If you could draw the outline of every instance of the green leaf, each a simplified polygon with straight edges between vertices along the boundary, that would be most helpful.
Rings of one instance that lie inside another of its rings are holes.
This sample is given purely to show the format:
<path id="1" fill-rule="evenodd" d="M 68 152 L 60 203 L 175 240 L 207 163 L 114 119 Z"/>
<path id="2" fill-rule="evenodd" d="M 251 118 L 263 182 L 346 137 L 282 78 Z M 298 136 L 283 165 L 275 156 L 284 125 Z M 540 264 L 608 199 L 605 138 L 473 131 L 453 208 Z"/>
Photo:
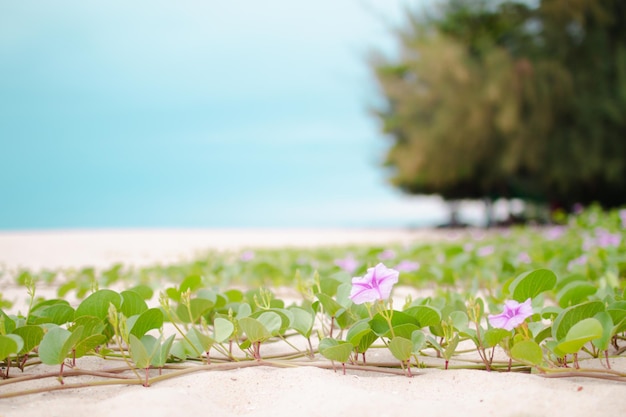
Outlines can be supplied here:
<path id="1" fill-rule="evenodd" d="M 325 338 L 320 341 L 318 348 L 321 355 L 332 361 L 337 361 L 343 363 L 347 362 L 354 348 L 354 347 L 351 343 L 330 338 Z"/>
<path id="2" fill-rule="evenodd" d="M 387 337 L 402 337 L 408 339 L 410 339 L 413 332 L 420 329 L 420 327 L 414 324 L 410 323 L 404 323 L 393 327 L 393 334 L 390 332 L 384 335 Z"/>
<path id="3" fill-rule="evenodd" d="M 4 311 L 0 309 L 0 335 L 3 335 L 8 333 L 12 333 L 15 328 L 16 328 L 16 324 L 14 320 L 9 317 Z"/>
<path id="4" fill-rule="evenodd" d="M 184 342 L 180 341 L 175 341 L 172 345 L 170 352 L 171 355 L 180 360 L 186 360 L 188 357 Z"/>
<path id="5" fill-rule="evenodd" d="M 335 296 L 338 287 L 341 283 L 341 281 L 333 278 L 320 278 L 320 293 L 321 293 L 329 297 Z"/>
<path id="6" fill-rule="evenodd" d="M 411 316 L 417 320 L 417 324 L 420 328 L 437 325 L 441 322 L 441 313 L 436 309 L 430 306 L 422 305 L 411 307 L 404 311 L 405 314 Z"/>
<path id="7" fill-rule="evenodd" d="M 160 368 L 165 365 L 169 356 L 175 337 L 175 335 L 173 334 L 165 340 L 163 344 L 161 344 L 155 353 L 152 357 L 151 361 L 151 365 L 154 367 Z"/>
<path id="8" fill-rule="evenodd" d="M 515 344 L 511 350 L 511 356 L 515 359 L 521 362 L 537 366 L 543 362 L 543 353 L 541 347 L 533 340 L 525 340 Z"/>
<path id="9" fill-rule="evenodd" d="M 33 325 L 28 325 L 17 328 L 13 331 L 13 334 L 18 335 L 22 339 L 24 343 L 22 349 L 17 353 L 24 354 L 29 352 L 39 345 L 43 337 L 44 333 L 43 329 L 39 326 Z"/>
<path id="10" fill-rule="evenodd" d="M 369 320 L 365 319 L 354 324 L 348 331 L 346 336 L 346 340 L 354 346 L 357 352 L 362 353 L 366 352 L 367 350 L 373 343 L 378 337 L 372 330 L 369 325 Z"/>
<path id="11" fill-rule="evenodd" d="M 464 330 L 468 328 L 469 324 L 469 319 L 466 313 L 462 311 L 452 311 L 449 316 L 452 322 L 453 327 L 458 331 Z"/>
<path id="12" fill-rule="evenodd" d="M 289 309 L 293 315 L 293 320 L 291 324 L 291 327 L 304 337 L 309 338 L 311 334 L 314 323 L 314 318 L 313 314 L 301 308 L 297 307 L 292 307 Z"/>
<path id="13" fill-rule="evenodd" d="M 0 360 L 4 360 L 11 355 L 16 354 L 21 350 L 20 344 L 17 338 L 22 339 L 18 335 L 12 334 L 14 335 L 0 335 Z M 22 341 L 21 345 L 25 345 Z"/>
<path id="14" fill-rule="evenodd" d="M 449 341 L 448 345 L 445 348 L 442 353 L 444 359 L 449 360 L 451 359 L 454 354 L 459 343 L 459 336 L 458 334 L 454 334 L 453 338 Z"/>
<path id="15" fill-rule="evenodd" d="M 388 337 L 390 330 L 389 324 L 385 318 L 378 312 L 370 321 L 370 326 L 375 333 L 380 336 L 384 336 Z M 417 319 L 400 311 L 395 310 L 391 311 L 387 311 L 383 314 L 392 314 L 391 321 L 393 328 L 402 324 L 411 324 L 418 325 Z"/>
<path id="16" fill-rule="evenodd" d="M 244 293 L 240 290 L 235 289 L 231 289 L 224 292 L 223 294 L 227 299 L 229 303 L 240 302 L 242 302 L 244 298 Z"/>
<path id="17" fill-rule="evenodd" d="M 42 363 L 49 365 L 59 365 L 67 358 L 70 352 L 80 340 L 82 336 L 83 327 L 78 327 L 73 333 L 60 327 L 53 327 L 45 334 L 38 348 L 39 357 Z"/>
<path id="18" fill-rule="evenodd" d="M 214 320 L 214 335 L 216 343 L 221 343 L 230 339 L 234 331 L 234 325 L 231 321 L 224 318 L 219 318 L 219 317 Z"/>
<path id="19" fill-rule="evenodd" d="M 180 319 L 182 321 L 186 323 L 196 323 L 199 321 L 200 317 L 206 314 L 213 308 L 214 304 L 212 301 L 202 298 L 192 298 L 189 304 L 189 308 L 183 304 L 179 304 L 176 310 L 176 313 Z M 191 312 L 191 318 L 189 313 L 189 309 Z"/>
<path id="20" fill-rule="evenodd" d="M 139 368 L 148 368 L 150 365 L 152 356 L 155 352 L 147 350 L 150 348 L 154 349 L 154 345 L 147 339 L 152 336 L 144 336 L 146 339 L 140 340 L 135 336 L 131 334 L 129 337 L 131 358 L 135 364 Z M 149 345 L 151 346 L 145 346 L 144 341 Z"/>
<path id="21" fill-rule="evenodd" d="M 139 316 L 132 326 L 130 330 L 130 334 L 132 334 L 139 338 L 143 337 L 149 330 L 162 328 L 164 319 L 163 312 L 158 308 L 150 308 L 139 315 Z"/>
<path id="22" fill-rule="evenodd" d="M 601 351 L 608 350 L 611 339 L 614 335 L 613 331 L 614 327 L 614 324 L 610 315 L 608 312 L 604 311 L 599 313 L 594 316 L 601 324 L 603 329 L 603 333 L 601 337 L 592 341 L 593 345 Z"/>
<path id="23" fill-rule="evenodd" d="M 512 335 L 510 331 L 504 329 L 498 328 L 490 328 L 485 332 L 484 337 L 484 344 L 486 348 L 497 346 L 503 339 Z"/>
<path id="24" fill-rule="evenodd" d="M 565 354 L 571 354 L 576 353 L 581 349 L 583 345 L 590 341 L 601 338 L 603 334 L 603 328 L 601 323 L 595 318 L 587 318 L 577 323 L 570 328 L 566 336 L 564 341 L 558 344 L 557 348 Z"/>
<path id="25" fill-rule="evenodd" d="M 251 306 L 247 303 L 242 303 L 238 305 L 236 317 L 239 318 L 247 317 L 251 315 L 252 314 L 252 310 Z"/>
<path id="26" fill-rule="evenodd" d="M 331 317 L 335 317 L 346 309 L 331 297 L 323 293 L 317 293 L 315 295 L 322 305 L 324 309 L 325 313 Z"/>
<path id="27" fill-rule="evenodd" d="M 94 334 L 89 336 L 85 337 L 78 341 L 74 347 L 75 352 L 74 353 L 75 357 L 78 358 L 83 356 L 93 351 L 97 347 L 103 345 L 107 341 L 107 337 L 102 334 Z"/>
<path id="28" fill-rule="evenodd" d="M 552 337 L 557 341 L 562 341 L 565 337 L 572 326 L 584 319 L 592 317 L 605 309 L 604 304 L 599 301 L 592 301 L 569 307 L 563 310 L 555 319 L 552 326 Z"/>
<path id="29" fill-rule="evenodd" d="M 279 334 L 283 322 L 279 314 L 272 311 L 268 311 L 261 314 L 257 319 L 267 330 L 273 337 Z"/>
<path id="30" fill-rule="evenodd" d="M 551 270 L 545 269 L 538 269 L 520 275 L 511 283 L 510 288 L 513 299 L 519 302 L 524 302 L 529 298 L 533 298 L 545 291 L 553 289 L 556 285 L 557 279 L 556 275 Z"/>
<path id="31" fill-rule="evenodd" d="M 132 291 L 135 292 L 140 295 L 143 300 L 149 300 L 153 297 L 154 293 L 153 289 L 149 286 L 147 285 L 141 284 L 136 286 L 129 289 L 128 291 Z"/>
<path id="32" fill-rule="evenodd" d="M 182 293 L 188 290 L 193 293 L 197 290 L 202 287 L 202 277 L 199 275 L 190 275 L 183 280 L 179 288 L 179 292 Z"/>
<path id="33" fill-rule="evenodd" d="M 127 318 L 132 316 L 141 314 L 146 311 L 148 307 L 146 303 L 139 293 L 134 291 L 122 291 L 120 294 L 123 300 L 120 308 L 120 312 Z"/>
<path id="34" fill-rule="evenodd" d="M 200 357 L 202 353 L 208 352 L 211 348 L 215 342 L 215 340 L 209 336 L 202 333 L 195 328 L 191 328 L 187 334 L 187 338 L 184 342 L 191 342 L 191 346 L 187 345 L 187 351 L 191 354 L 196 355 L 193 357 Z"/>
<path id="35" fill-rule="evenodd" d="M 61 325 L 74 320 L 75 312 L 68 302 L 63 300 L 51 300 L 50 304 L 40 303 L 35 310 L 34 308 L 29 317 L 29 324 L 36 324 L 51 323 Z"/>
<path id="36" fill-rule="evenodd" d="M 76 310 L 75 315 L 76 318 L 83 316 L 94 316 L 104 320 L 108 315 L 109 305 L 113 304 L 119 312 L 122 301 L 121 295 L 114 291 L 105 289 L 94 292 L 82 301 Z"/>
<path id="37" fill-rule="evenodd" d="M 412 349 L 413 353 L 418 354 L 421 349 L 423 348 L 426 343 L 427 337 L 426 339 L 426 334 L 421 330 L 416 330 L 412 333 L 411 337 L 411 341 L 413 345 Z"/>
<path id="38" fill-rule="evenodd" d="M 247 336 L 252 343 L 261 342 L 270 338 L 272 334 L 266 329 L 264 325 L 256 319 L 249 317 L 244 317 L 238 320 L 239 326 L 242 330 Z"/>
<path id="39" fill-rule="evenodd" d="M 585 300 L 597 291 L 597 287 L 593 284 L 588 282 L 574 281 L 564 286 L 561 291 L 557 294 L 557 299 L 560 307 L 565 308 L 571 305 L 577 304 Z"/>
<path id="40" fill-rule="evenodd" d="M 413 352 L 413 345 L 412 341 L 403 337 L 394 337 L 389 343 L 389 349 L 395 358 L 401 361 L 407 361 L 411 356 Z"/>

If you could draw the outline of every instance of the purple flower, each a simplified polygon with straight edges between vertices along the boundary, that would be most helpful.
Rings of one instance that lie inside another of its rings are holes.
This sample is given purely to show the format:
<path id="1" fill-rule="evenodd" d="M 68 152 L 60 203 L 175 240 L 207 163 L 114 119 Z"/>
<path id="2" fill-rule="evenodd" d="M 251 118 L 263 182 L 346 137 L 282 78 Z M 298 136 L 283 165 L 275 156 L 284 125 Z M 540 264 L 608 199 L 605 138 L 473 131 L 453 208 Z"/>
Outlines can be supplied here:
<path id="1" fill-rule="evenodd" d="M 386 249 L 379 254 L 378 257 L 381 260 L 390 260 L 395 258 L 396 257 L 396 253 L 392 250 L 390 249 Z"/>
<path id="2" fill-rule="evenodd" d="M 494 253 L 495 250 L 494 246 L 490 245 L 489 246 L 485 246 L 478 249 L 477 252 L 477 256 L 481 257 L 485 257 L 490 255 Z"/>
<path id="3" fill-rule="evenodd" d="M 402 272 L 412 272 L 416 271 L 420 268 L 420 264 L 417 262 L 410 261 L 406 260 L 402 260 L 395 268 L 396 270 Z"/>
<path id="4" fill-rule="evenodd" d="M 544 235 L 544 237 L 548 240 L 555 240 L 559 238 L 564 234 L 566 230 L 566 226 L 554 226 L 545 230 Z"/>
<path id="5" fill-rule="evenodd" d="M 398 282 L 399 272 L 393 269 L 387 268 L 384 264 L 380 263 L 373 267 L 368 269 L 366 274 L 362 277 L 356 277 L 352 278 L 352 287 L 350 297 L 355 304 L 361 304 L 378 300 L 384 300 L 389 298 L 393 285 Z"/>
<path id="6" fill-rule="evenodd" d="M 530 297 L 522 304 L 514 300 L 507 300 L 505 303 L 504 310 L 501 314 L 488 316 L 489 323 L 495 328 L 501 328 L 507 330 L 512 330 L 524 322 L 529 317 L 533 314 Z"/>
<path id="7" fill-rule="evenodd" d="M 244 262 L 247 262 L 253 260 L 255 256 L 255 252 L 251 251 L 244 251 L 240 256 L 240 260 Z"/>
<path id="8" fill-rule="evenodd" d="M 518 262 L 523 263 L 531 263 L 532 261 L 529 255 L 525 252 L 521 252 L 518 256 L 517 258 Z"/>
<path id="9" fill-rule="evenodd" d="M 567 270 L 571 270 L 576 266 L 582 265 L 586 265 L 588 261 L 588 256 L 584 254 L 579 257 L 572 260 L 568 263 Z"/>
<path id="10" fill-rule="evenodd" d="M 582 205 L 583 204 L 577 203 L 573 205 L 572 209 L 573 213 L 577 215 L 581 214 L 584 210 L 584 206 Z"/>
<path id="11" fill-rule="evenodd" d="M 621 241 L 621 235 L 617 233 L 613 234 L 606 230 L 599 227 L 596 231 L 596 238 L 595 243 L 600 247 L 616 247 L 620 245 Z"/>
<path id="12" fill-rule="evenodd" d="M 341 269 L 350 274 L 351 274 L 355 271 L 359 264 L 355 258 L 350 254 L 346 258 L 342 259 L 337 259 L 334 261 L 335 265 L 339 266 Z"/>

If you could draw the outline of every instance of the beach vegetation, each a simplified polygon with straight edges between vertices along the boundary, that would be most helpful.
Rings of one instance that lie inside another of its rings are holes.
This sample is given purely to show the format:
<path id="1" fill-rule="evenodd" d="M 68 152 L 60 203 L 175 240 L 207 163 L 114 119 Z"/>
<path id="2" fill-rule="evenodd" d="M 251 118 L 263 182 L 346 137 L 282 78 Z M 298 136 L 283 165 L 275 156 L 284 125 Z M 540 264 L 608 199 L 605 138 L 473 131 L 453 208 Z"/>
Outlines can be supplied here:
<path id="1" fill-rule="evenodd" d="M 321 248 L 247 249 L 248 256 L 236 251 L 210 252 L 184 263 L 138 267 L 119 265 L 103 269 L 39 271 L 4 271 L 3 277 L 22 290 L 24 298 L 11 300 L 11 307 L 0 309 L 1 398 L 51 390 L 115 384 L 149 385 L 192 372 L 227 370 L 250 366 L 315 366 L 350 373 L 381 372 L 412 377 L 435 370 L 474 369 L 478 371 L 535 373 L 538 377 L 589 377 L 626 382 L 625 358 L 626 332 L 626 243 L 623 210 L 602 211 L 597 205 L 567 217 L 564 225 L 543 227 L 521 226 L 498 230 L 465 229 L 440 231 L 439 239 L 381 246 L 342 246 Z M 28 380 L 46 378 L 62 382 L 29 391 Z M 82 367 L 88 360 L 99 361 L 101 367 Z M 353 259 L 348 270 L 338 259 Z"/>

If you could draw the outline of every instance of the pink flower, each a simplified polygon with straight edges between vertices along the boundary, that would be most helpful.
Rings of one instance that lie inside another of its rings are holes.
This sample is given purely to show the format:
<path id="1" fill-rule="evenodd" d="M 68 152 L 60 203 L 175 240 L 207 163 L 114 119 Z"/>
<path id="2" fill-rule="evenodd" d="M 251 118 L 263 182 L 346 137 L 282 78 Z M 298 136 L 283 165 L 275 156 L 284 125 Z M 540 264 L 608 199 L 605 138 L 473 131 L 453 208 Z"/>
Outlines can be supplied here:
<path id="1" fill-rule="evenodd" d="M 523 263 L 531 263 L 532 261 L 529 255 L 525 252 L 521 252 L 518 256 L 517 258 L 518 262 Z"/>
<path id="2" fill-rule="evenodd" d="M 596 244 L 600 247 L 616 247 L 620 245 L 621 241 L 621 235 L 618 233 L 613 234 L 606 230 L 599 227 L 596 231 Z"/>
<path id="3" fill-rule="evenodd" d="M 501 328 L 507 330 L 512 330 L 524 322 L 529 317 L 533 314 L 530 297 L 524 303 L 520 303 L 514 300 L 507 300 L 505 303 L 504 310 L 501 314 L 488 316 L 489 323 L 495 328 Z"/>
<path id="4" fill-rule="evenodd" d="M 417 262 L 415 262 L 407 260 L 402 260 L 395 268 L 396 270 L 402 272 L 412 272 L 416 271 L 420 268 L 420 264 Z"/>
<path id="5" fill-rule="evenodd" d="M 396 252 L 390 249 L 386 249 L 379 254 L 378 257 L 381 260 L 387 260 L 394 259 L 396 256 Z"/>
<path id="6" fill-rule="evenodd" d="M 244 262 L 248 262 L 254 259 L 255 255 L 255 252 L 249 250 L 244 252 L 240 255 L 240 260 Z"/>
<path id="7" fill-rule="evenodd" d="M 545 230 L 544 235 L 544 237 L 548 240 L 554 240 L 558 239 L 563 236 L 563 235 L 566 231 L 566 227 L 564 226 L 554 226 Z"/>
<path id="8" fill-rule="evenodd" d="M 480 257 L 485 257 L 490 255 L 494 253 L 496 251 L 495 250 L 494 246 L 488 245 L 490 246 L 485 246 L 478 249 L 477 251 L 477 255 Z"/>
<path id="9" fill-rule="evenodd" d="M 358 266 L 359 265 L 357 261 L 352 255 L 348 255 L 346 258 L 342 259 L 337 259 L 334 261 L 335 265 L 339 266 L 341 269 L 350 274 L 354 272 Z"/>
<path id="10" fill-rule="evenodd" d="M 389 269 L 384 264 L 380 263 L 373 267 L 368 269 L 364 277 L 356 277 L 352 278 L 352 288 L 350 296 L 351 300 L 356 304 L 361 304 L 378 300 L 385 300 L 389 298 L 393 285 L 398 282 L 399 272 L 393 269 Z"/>

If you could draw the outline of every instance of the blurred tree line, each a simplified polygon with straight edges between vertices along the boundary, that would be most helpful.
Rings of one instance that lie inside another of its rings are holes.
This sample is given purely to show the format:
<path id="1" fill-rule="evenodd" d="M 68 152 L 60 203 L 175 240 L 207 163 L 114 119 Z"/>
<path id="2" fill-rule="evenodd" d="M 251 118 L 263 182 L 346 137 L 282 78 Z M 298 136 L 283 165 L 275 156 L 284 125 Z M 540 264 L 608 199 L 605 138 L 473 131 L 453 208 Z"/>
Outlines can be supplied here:
<path id="1" fill-rule="evenodd" d="M 626 0 L 539 0 L 531 4 L 527 1 L 450 0 L 439 3 L 438 9 L 430 13 L 407 12 L 407 23 L 397 32 L 401 56 L 393 60 L 378 56 L 372 62 L 384 104 L 375 111 L 392 142 L 385 164 L 392 169 L 392 184 L 410 194 L 437 194 L 448 200 L 515 198 L 570 210 L 573 205 L 598 203 L 607 208 L 626 203 Z"/>

